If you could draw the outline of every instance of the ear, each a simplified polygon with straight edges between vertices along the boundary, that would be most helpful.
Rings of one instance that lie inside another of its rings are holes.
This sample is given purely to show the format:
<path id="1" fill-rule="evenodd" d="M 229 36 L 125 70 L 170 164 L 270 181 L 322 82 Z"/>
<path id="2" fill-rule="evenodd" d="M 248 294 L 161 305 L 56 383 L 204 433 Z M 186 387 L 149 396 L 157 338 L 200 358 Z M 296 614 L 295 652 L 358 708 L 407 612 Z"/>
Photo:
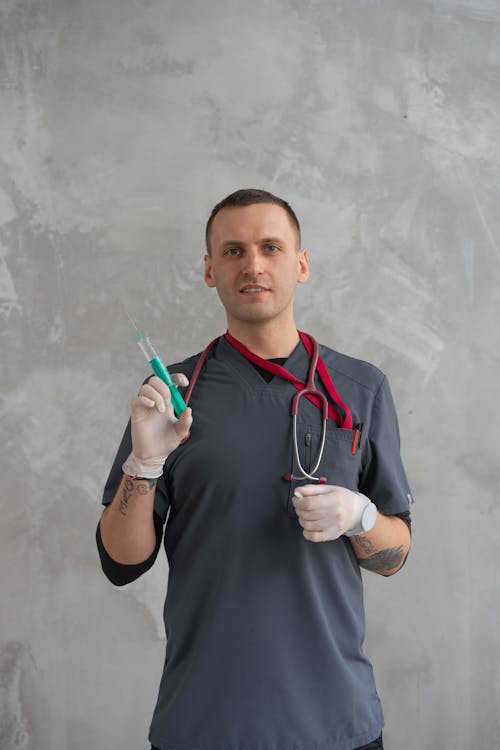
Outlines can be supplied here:
<path id="1" fill-rule="evenodd" d="M 298 270 L 297 283 L 304 283 L 309 277 L 309 260 L 307 250 L 301 249 L 298 253 Z"/>
<path id="2" fill-rule="evenodd" d="M 215 282 L 213 277 L 212 266 L 212 260 L 210 256 L 206 254 L 204 257 L 204 279 L 207 286 L 211 288 L 215 287 Z"/>

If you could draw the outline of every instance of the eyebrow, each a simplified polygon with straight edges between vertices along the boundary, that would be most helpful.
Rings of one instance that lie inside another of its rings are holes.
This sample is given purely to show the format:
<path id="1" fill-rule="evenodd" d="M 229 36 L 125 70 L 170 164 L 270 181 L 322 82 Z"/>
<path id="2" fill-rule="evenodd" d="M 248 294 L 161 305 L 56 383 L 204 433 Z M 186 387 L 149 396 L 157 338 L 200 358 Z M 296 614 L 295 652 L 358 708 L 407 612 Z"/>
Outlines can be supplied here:
<path id="1" fill-rule="evenodd" d="M 283 239 L 279 237 L 266 237 L 259 240 L 259 244 L 283 244 Z M 240 240 L 230 240 L 222 243 L 220 247 L 235 246 L 239 246 L 247 244 Z"/>

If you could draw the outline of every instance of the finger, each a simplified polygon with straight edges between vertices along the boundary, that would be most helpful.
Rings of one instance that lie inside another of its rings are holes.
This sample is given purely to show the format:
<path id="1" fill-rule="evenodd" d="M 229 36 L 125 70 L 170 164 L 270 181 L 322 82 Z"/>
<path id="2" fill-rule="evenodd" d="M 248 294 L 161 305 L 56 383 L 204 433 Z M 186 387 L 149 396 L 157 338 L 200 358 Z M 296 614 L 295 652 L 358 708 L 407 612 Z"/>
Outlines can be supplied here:
<path id="1" fill-rule="evenodd" d="M 148 383 L 142 386 L 139 393 L 139 397 L 144 397 L 153 402 L 157 409 L 162 413 L 166 411 L 166 404 L 170 402 L 171 397 L 170 395 L 170 391 L 167 386 L 165 391 L 161 392 Z"/>
<path id="2" fill-rule="evenodd" d="M 144 396 L 135 396 L 130 400 L 131 411 L 137 406 L 151 408 L 155 407 L 155 402 L 152 400 Z"/>
<path id="3" fill-rule="evenodd" d="M 306 520 L 300 517 L 299 518 L 299 523 L 304 530 L 309 531 L 322 531 L 326 528 L 324 522 L 320 521 L 316 521 Z"/>
<path id="4" fill-rule="evenodd" d="M 189 381 L 185 374 L 181 373 L 174 373 L 170 375 L 172 379 L 178 386 L 185 387 L 189 386 Z"/>
<path id="5" fill-rule="evenodd" d="M 303 530 L 303 536 L 309 541 L 317 543 L 320 542 L 332 541 L 338 539 L 341 535 L 342 532 L 339 529 L 332 527 L 319 531 L 311 531 Z"/>
<path id="6" fill-rule="evenodd" d="M 336 488 L 332 485 L 322 484 L 307 484 L 301 486 L 295 490 L 295 494 L 300 494 L 301 497 L 307 497 L 321 495 L 330 493 Z"/>
<path id="7" fill-rule="evenodd" d="M 325 517 L 325 513 L 321 509 L 309 510 L 298 509 L 297 514 L 302 520 L 307 521 L 320 521 Z"/>
<path id="8" fill-rule="evenodd" d="M 145 385 L 147 385 L 153 388 L 161 394 L 165 399 L 170 397 L 170 389 L 166 383 L 156 376 L 152 376 Z"/>
<path id="9" fill-rule="evenodd" d="M 295 494 L 292 499 L 295 508 L 297 512 L 309 511 L 316 512 L 320 510 L 324 507 L 324 499 L 318 496 L 300 497 Z"/>
<path id="10" fill-rule="evenodd" d="M 179 418 L 176 422 L 174 426 L 175 431 L 178 437 L 181 441 L 185 439 L 189 434 L 190 429 L 193 421 L 191 408 L 187 407 L 181 414 Z"/>

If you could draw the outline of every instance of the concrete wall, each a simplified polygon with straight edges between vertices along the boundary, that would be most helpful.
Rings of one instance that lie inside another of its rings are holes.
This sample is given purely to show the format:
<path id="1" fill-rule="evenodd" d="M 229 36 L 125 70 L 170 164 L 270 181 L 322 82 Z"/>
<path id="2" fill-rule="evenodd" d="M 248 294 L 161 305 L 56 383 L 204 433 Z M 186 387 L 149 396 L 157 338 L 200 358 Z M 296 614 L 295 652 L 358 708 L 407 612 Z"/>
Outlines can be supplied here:
<path id="1" fill-rule="evenodd" d="M 237 187 L 262 186 L 288 198 L 298 213 L 312 261 L 312 278 L 297 296 L 297 324 L 331 346 L 375 362 L 389 374 L 398 406 L 405 459 L 415 495 L 413 555 L 403 572 L 389 580 L 367 574 L 368 643 L 386 713 L 388 750 L 500 748 L 500 732 L 499 435 L 498 419 L 500 255 L 500 6 L 497 0 L 254 0 L 105 0 L 2 0 L 0 7 L 0 319 L 1 323 L 0 744 L 2 750 L 135 750 L 144 747 L 163 657 L 161 611 L 168 571 L 162 559 L 147 577 L 123 590 L 114 589 L 101 574 L 93 541 L 101 489 L 127 416 L 127 403 L 146 371 L 119 303 L 122 299 L 150 333 L 167 360 L 199 350 L 225 326 L 215 295 L 201 284 L 202 228 L 212 204 Z"/>

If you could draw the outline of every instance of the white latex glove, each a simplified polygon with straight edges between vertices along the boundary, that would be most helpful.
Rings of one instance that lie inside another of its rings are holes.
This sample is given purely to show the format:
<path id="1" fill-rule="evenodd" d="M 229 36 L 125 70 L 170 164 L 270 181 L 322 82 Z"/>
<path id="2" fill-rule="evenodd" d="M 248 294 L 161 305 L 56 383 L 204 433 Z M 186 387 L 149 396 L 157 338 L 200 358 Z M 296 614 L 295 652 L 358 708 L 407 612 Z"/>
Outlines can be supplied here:
<path id="1" fill-rule="evenodd" d="M 303 535 L 308 541 L 317 542 L 334 540 L 359 525 L 365 503 L 357 493 L 339 486 L 310 484 L 298 487 L 295 491 L 293 501 L 300 525 L 304 528 Z"/>
<path id="2" fill-rule="evenodd" d="M 169 388 L 159 377 L 153 376 L 146 384 L 142 385 L 138 396 L 131 398 L 131 422 L 132 452 L 123 466 L 124 472 L 137 476 L 156 478 L 160 476 L 166 459 L 189 434 L 189 430 L 192 423 L 192 410 L 188 407 L 177 420 L 173 410 Z M 188 386 L 188 380 L 184 374 L 173 374 L 172 378 L 177 385 Z"/>

